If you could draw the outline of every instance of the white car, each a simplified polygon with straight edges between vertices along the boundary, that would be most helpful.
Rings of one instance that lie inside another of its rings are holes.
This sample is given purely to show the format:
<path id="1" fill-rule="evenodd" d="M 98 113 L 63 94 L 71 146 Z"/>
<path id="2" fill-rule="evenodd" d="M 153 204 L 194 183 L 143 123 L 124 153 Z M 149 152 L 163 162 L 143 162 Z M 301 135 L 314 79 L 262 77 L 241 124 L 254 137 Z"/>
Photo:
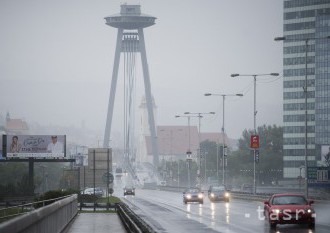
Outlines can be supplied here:
<path id="1" fill-rule="evenodd" d="M 81 194 L 92 195 L 94 195 L 95 192 L 95 196 L 102 197 L 103 195 L 103 190 L 99 187 L 95 187 L 95 191 L 94 193 L 94 188 L 86 188 L 85 190 L 81 191 Z"/>

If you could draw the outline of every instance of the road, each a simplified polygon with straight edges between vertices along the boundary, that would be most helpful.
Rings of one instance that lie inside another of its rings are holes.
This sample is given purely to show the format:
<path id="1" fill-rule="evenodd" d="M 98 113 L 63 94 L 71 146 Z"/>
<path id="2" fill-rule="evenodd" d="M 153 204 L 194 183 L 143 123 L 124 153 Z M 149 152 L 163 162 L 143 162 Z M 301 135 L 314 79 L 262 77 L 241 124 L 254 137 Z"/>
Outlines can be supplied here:
<path id="1" fill-rule="evenodd" d="M 122 197 L 123 193 L 117 193 L 133 210 L 136 213 L 156 229 L 157 232 L 187 232 L 191 233 L 198 232 L 210 232 L 237 233 L 245 232 L 249 233 L 264 232 L 273 232 L 269 229 L 269 225 L 264 221 L 262 212 L 263 206 L 262 202 L 240 200 L 236 199 L 228 203 L 221 202 L 211 203 L 206 196 L 203 205 L 195 203 L 185 205 L 182 201 L 182 193 L 169 192 L 156 190 L 147 190 L 137 189 L 135 198 L 132 196 Z M 308 229 L 307 226 L 293 225 L 279 225 L 274 232 L 279 233 L 285 232 L 296 233 L 311 233 L 315 232 L 320 233 L 330 232 L 330 202 L 316 202 L 314 206 L 316 211 L 316 227 L 313 231 Z"/>

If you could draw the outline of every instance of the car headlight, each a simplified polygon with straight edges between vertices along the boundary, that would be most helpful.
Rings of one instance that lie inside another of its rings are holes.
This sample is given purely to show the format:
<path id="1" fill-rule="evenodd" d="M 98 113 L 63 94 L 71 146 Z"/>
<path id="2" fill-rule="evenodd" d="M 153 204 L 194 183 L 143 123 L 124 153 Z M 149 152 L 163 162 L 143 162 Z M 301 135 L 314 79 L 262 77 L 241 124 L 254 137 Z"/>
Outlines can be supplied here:
<path id="1" fill-rule="evenodd" d="M 314 210 L 310 208 L 308 208 L 304 210 L 306 211 L 304 212 L 309 213 L 314 213 Z"/>
<path id="2" fill-rule="evenodd" d="M 212 198 L 216 195 L 213 193 L 210 194 Z"/>
<path id="3" fill-rule="evenodd" d="M 281 212 L 281 210 L 279 209 L 273 209 L 272 212 L 276 214 L 282 213 Z"/>
<path id="4" fill-rule="evenodd" d="M 226 192 L 225 195 L 225 197 L 229 197 L 230 195 L 230 194 Z"/>
<path id="5" fill-rule="evenodd" d="M 187 194 L 186 197 L 187 199 L 191 199 L 191 194 Z"/>
<path id="6" fill-rule="evenodd" d="M 203 198 L 203 194 L 201 193 L 199 193 L 198 196 L 199 199 L 202 199 Z"/>

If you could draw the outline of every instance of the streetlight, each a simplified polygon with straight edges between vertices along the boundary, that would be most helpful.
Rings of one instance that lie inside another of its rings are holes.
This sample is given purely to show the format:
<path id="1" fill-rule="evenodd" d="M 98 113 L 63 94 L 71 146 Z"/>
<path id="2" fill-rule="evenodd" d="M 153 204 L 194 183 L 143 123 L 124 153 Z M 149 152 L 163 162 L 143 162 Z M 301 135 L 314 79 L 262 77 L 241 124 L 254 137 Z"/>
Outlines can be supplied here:
<path id="1" fill-rule="evenodd" d="M 202 113 L 200 112 L 195 113 L 191 112 L 186 112 L 183 114 L 189 115 L 194 117 L 198 117 L 199 121 L 198 134 L 198 138 L 199 146 L 198 150 L 199 168 L 199 174 L 197 175 L 200 175 L 199 184 L 200 189 L 201 187 L 202 179 L 201 170 L 202 166 L 201 161 L 201 118 L 203 117 L 202 115 L 212 114 L 213 115 L 216 113 L 214 112 L 206 112 Z M 206 156 L 204 156 L 205 168 L 204 174 L 205 173 L 204 177 L 206 180 Z"/>
<path id="2" fill-rule="evenodd" d="M 282 37 L 275 37 L 274 40 L 277 41 L 287 41 L 292 42 L 296 41 L 296 42 L 300 41 L 304 41 L 305 43 L 305 86 L 304 84 L 303 90 L 305 94 L 305 149 L 304 153 L 305 161 L 304 160 L 305 168 L 305 196 L 308 197 L 308 184 L 307 180 L 308 164 L 307 160 L 308 160 L 307 156 L 308 142 L 308 138 L 307 136 L 308 132 L 307 128 L 308 124 L 307 115 L 308 117 L 307 103 L 308 95 L 307 97 L 308 91 L 308 86 L 307 82 L 308 78 L 308 69 L 307 65 L 308 63 L 307 59 L 308 51 L 308 43 L 310 40 L 329 39 L 330 39 L 330 35 L 325 37 L 311 37 L 302 39 L 298 39 Z M 300 171 L 301 173 L 301 168 Z"/>
<path id="3" fill-rule="evenodd" d="M 231 74 L 231 77 L 246 76 L 253 77 L 254 79 L 254 110 L 253 114 L 254 120 L 254 132 L 255 136 L 257 134 L 256 125 L 256 117 L 257 113 L 256 106 L 256 80 L 257 76 L 279 76 L 279 73 L 270 73 L 266 74 Z M 253 187 L 253 192 L 255 195 L 256 191 L 256 150 L 255 148 L 253 149 L 254 153 L 254 174 L 253 183 L 254 183 Z"/>
<path id="4" fill-rule="evenodd" d="M 190 145 L 191 147 L 190 134 L 190 117 L 192 116 L 176 115 L 174 116 L 177 118 L 182 117 L 186 117 L 188 120 L 188 149 L 186 153 L 187 154 L 188 170 L 188 187 L 190 187 L 190 166 L 191 156 L 191 152 Z"/>
<path id="5" fill-rule="evenodd" d="M 228 96 L 237 97 L 241 97 L 244 95 L 239 93 L 237 94 L 219 94 L 205 93 L 204 96 L 222 96 L 223 102 L 223 113 L 222 130 L 223 145 L 222 158 L 222 174 L 223 172 L 222 179 L 222 183 L 225 187 L 226 184 L 225 179 L 225 156 L 226 152 L 225 145 L 225 97 Z M 217 175 L 218 173 L 218 161 L 217 163 Z"/>
<path id="6" fill-rule="evenodd" d="M 174 154 L 172 148 L 173 150 L 173 132 L 178 132 L 183 130 L 180 128 L 175 130 L 173 129 L 162 129 L 159 131 L 164 132 L 168 132 L 170 133 L 169 142 L 169 154 L 171 158 L 171 168 L 170 172 L 172 172 L 172 176 L 169 177 L 172 177 L 172 181 L 173 179 L 173 160 Z M 166 163 L 165 165 L 165 171 L 166 169 Z M 177 160 L 176 158 L 175 160 Z"/>

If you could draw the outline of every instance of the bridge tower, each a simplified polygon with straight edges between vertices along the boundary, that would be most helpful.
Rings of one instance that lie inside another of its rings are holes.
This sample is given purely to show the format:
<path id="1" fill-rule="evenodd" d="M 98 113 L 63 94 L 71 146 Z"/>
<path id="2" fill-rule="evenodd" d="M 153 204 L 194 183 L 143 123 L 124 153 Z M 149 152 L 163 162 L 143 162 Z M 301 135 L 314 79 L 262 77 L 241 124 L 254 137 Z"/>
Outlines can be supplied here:
<path id="1" fill-rule="evenodd" d="M 156 134 L 156 130 L 153 110 L 152 101 L 151 87 L 148 67 L 145 44 L 143 28 L 151 26 L 155 24 L 155 17 L 144 14 L 141 13 L 140 5 L 129 5 L 123 4 L 121 8 L 120 14 L 113 15 L 105 18 L 107 25 L 118 29 L 114 63 L 112 77 L 110 93 L 104 138 L 103 147 L 107 148 L 109 145 L 110 136 L 116 88 L 120 58 L 121 53 L 140 53 L 144 79 L 145 95 L 148 114 L 148 120 L 150 129 L 153 158 L 153 164 L 157 169 L 159 160 L 158 153 L 158 148 Z"/>

